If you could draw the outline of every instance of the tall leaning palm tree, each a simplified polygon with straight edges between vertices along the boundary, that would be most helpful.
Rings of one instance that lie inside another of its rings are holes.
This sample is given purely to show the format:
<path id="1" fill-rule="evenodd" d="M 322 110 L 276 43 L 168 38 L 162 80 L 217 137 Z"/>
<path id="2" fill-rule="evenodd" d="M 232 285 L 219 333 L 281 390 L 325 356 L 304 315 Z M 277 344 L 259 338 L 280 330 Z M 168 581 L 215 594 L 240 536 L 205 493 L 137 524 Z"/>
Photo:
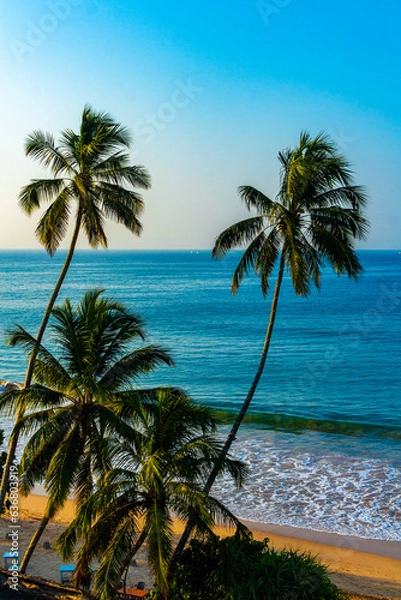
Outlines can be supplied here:
<path id="1" fill-rule="evenodd" d="M 42 522 L 32 538 L 19 570 L 25 572 L 31 556 L 48 522 L 63 505 L 70 493 L 74 493 L 78 508 L 93 493 L 97 481 L 111 466 L 110 451 L 116 437 L 133 441 L 133 431 L 129 422 L 134 414 L 139 411 L 157 394 L 157 389 L 136 389 L 133 385 L 140 376 L 154 370 L 161 364 L 173 365 L 172 360 L 166 351 L 154 345 L 133 347 L 145 338 L 141 318 L 132 314 L 120 303 L 101 296 L 101 292 L 95 290 L 86 293 L 75 310 L 67 299 L 65 306 L 53 308 L 50 328 L 55 354 L 49 351 L 20 326 L 11 334 L 10 343 L 22 346 L 30 353 L 35 345 L 38 353 L 34 365 L 34 384 L 0 401 L 9 414 L 18 414 L 21 405 L 28 410 L 17 422 L 15 428 L 17 433 L 21 432 L 31 437 L 24 448 L 20 466 L 20 484 L 23 492 L 28 493 L 36 482 L 44 480 L 48 501 Z"/>
<path id="2" fill-rule="evenodd" d="M 368 222 L 362 213 L 367 199 L 363 188 L 354 184 L 350 165 L 327 135 L 321 134 L 314 138 L 308 132 L 301 132 L 298 147 L 280 152 L 278 156 L 281 167 L 279 191 L 274 201 L 253 186 L 241 186 L 238 193 L 249 211 L 256 211 L 254 215 L 229 227 L 217 237 L 212 253 L 213 258 L 221 259 L 232 249 L 247 246 L 235 270 L 232 281 L 232 294 L 237 292 L 244 277 L 252 269 L 260 277 L 262 293 L 265 298 L 269 290 L 269 278 L 278 265 L 277 277 L 274 289 L 269 320 L 259 363 L 247 395 L 224 445 L 222 459 L 229 450 L 255 393 L 265 366 L 275 322 L 277 309 L 284 273 L 288 270 L 296 295 L 308 297 L 313 283 L 319 290 L 323 266 L 329 264 L 338 276 L 346 274 L 358 281 L 363 270 L 354 248 L 355 240 L 364 238 L 368 230 Z M 205 490 L 210 491 L 218 472 L 215 467 L 210 474 Z M 178 546 L 176 556 L 183 548 L 190 534 L 188 527 Z"/>
<path id="3" fill-rule="evenodd" d="M 78 533 L 85 540 L 76 557 L 77 574 L 86 573 L 88 564 L 97 556 L 102 561 L 95 577 L 94 596 L 102 600 L 114 597 L 123 573 L 138 550 L 146 541 L 149 559 L 158 588 L 166 595 L 168 588 L 167 574 L 173 539 L 173 514 L 185 522 L 192 518 L 198 533 L 212 535 L 216 517 L 244 529 L 231 512 L 215 499 L 204 493 L 203 488 L 210 469 L 219 457 L 222 448 L 215 436 L 217 422 L 210 407 L 196 403 L 181 391 L 161 389 L 151 404 L 143 405 L 140 411 L 133 415 L 133 426 L 136 432 L 133 441 L 123 442 L 117 441 L 113 452 L 114 466 L 101 481 L 96 492 L 81 508 L 76 518 L 58 540 L 57 544 L 64 559 L 71 560 Z M 220 469 L 231 474 L 237 485 L 241 484 L 246 470 L 242 464 L 227 457 Z"/>
<path id="4" fill-rule="evenodd" d="M 106 217 L 124 225 L 133 234 L 140 235 L 142 227 L 139 218 L 143 209 L 143 200 L 135 188 L 149 189 L 151 177 L 143 166 L 131 166 L 128 151 L 131 139 L 127 129 L 114 121 L 108 114 L 94 111 L 90 106 L 84 106 L 80 128 L 77 133 L 69 129 L 63 131 L 57 145 L 51 133 L 35 131 L 26 140 L 25 149 L 26 155 L 33 158 L 52 171 L 53 178 L 33 180 L 22 189 L 19 198 L 20 207 L 28 216 L 45 205 L 50 204 L 41 217 L 36 230 L 37 237 L 50 256 L 54 254 L 66 234 L 70 216 L 75 205 L 75 219 L 73 231 L 65 261 L 47 306 L 36 337 L 37 343 L 41 343 L 52 310 L 70 265 L 77 243 L 79 232 L 83 230 L 91 247 L 107 247 L 107 238 L 104 226 Z M 10 467 L 14 460 L 18 439 L 18 434 L 10 436 L 7 459 L 4 469 L 0 493 L 0 507 L 3 506 L 8 486 Z M 31 351 L 23 387 L 30 388 L 36 353 L 36 345 Z M 19 418 L 25 413 L 22 405 Z"/>

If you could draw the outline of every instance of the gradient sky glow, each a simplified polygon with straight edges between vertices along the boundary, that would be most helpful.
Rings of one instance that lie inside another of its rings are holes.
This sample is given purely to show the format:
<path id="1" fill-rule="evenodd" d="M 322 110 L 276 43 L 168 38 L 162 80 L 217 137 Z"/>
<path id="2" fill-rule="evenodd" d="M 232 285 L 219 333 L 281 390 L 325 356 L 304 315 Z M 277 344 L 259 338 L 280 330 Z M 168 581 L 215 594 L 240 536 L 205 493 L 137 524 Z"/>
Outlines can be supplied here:
<path id="1" fill-rule="evenodd" d="M 203 1 L 151 0 L 144 2 L 132 0 L 13 0 L 0 7 L 1 130 L 0 155 L 2 170 L 0 192 L 2 207 L 1 248 L 40 248 L 34 234 L 39 212 L 28 218 L 18 208 L 17 199 L 20 188 L 34 178 L 48 175 L 23 154 L 24 137 L 37 128 L 57 134 L 64 128 L 78 128 L 83 106 L 88 103 L 98 110 L 109 112 L 116 120 L 129 127 L 134 136 L 133 162 L 147 166 L 152 176 L 152 190 L 145 193 L 144 233 L 138 240 L 121 227 L 108 224 L 109 248 L 211 248 L 218 232 L 246 214 L 235 191 L 238 185 L 253 184 L 272 196 L 277 192 L 278 170 L 277 151 L 296 144 L 302 128 L 316 134 L 323 130 L 331 135 L 354 166 L 356 182 L 366 186 L 371 199 L 368 212 L 372 225 L 370 237 L 362 247 L 401 249 L 401 170 L 400 163 L 401 131 L 400 108 L 401 5 L 398 0 L 378 1 L 258 0 Z M 83 237 L 79 247 L 86 248 Z"/>

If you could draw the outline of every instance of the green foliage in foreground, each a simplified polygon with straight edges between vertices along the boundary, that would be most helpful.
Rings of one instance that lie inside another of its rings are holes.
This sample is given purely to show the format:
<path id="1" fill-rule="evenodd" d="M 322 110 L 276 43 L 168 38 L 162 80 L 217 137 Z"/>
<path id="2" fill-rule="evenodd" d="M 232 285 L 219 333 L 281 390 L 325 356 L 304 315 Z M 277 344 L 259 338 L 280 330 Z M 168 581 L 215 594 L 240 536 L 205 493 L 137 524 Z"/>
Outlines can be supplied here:
<path id="1" fill-rule="evenodd" d="M 181 556 L 171 580 L 168 600 L 241 600 L 346 600 L 350 597 L 342 592 L 330 581 L 326 567 L 322 565 L 309 554 L 286 550 L 278 551 L 268 547 L 268 538 L 262 542 L 253 540 L 252 534 L 248 533 L 220 539 L 218 538 L 204 542 L 193 540 Z"/>

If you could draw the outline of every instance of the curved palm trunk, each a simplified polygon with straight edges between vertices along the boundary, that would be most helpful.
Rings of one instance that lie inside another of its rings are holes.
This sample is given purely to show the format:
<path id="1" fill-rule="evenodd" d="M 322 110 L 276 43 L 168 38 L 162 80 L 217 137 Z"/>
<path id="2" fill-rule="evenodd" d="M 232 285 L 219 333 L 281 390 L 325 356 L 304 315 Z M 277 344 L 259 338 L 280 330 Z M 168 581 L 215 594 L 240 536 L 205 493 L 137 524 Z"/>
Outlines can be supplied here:
<path id="1" fill-rule="evenodd" d="M 142 546 L 144 543 L 148 534 L 148 530 L 144 529 L 139 536 L 133 547 L 127 555 L 122 565 L 121 573 L 124 573 L 123 585 L 124 595 L 126 597 L 126 581 L 130 562 Z M 95 578 L 95 589 L 99 587 L 99 583 Z"/>
<path id="2" fill-rule="evenodd" d="M 53 308 L 69 268 L 75 250 L 82 219 L 82 215 L 79 209 L 73 234 L 68 252 L 62 269 L 48 304 L 36 337 L 36 344 L 31 353 L 24 382 L 24 389 L 30 388 L 38 347 L 42 340 Z M 11 434 L 9 441 L 7 458 L 4 467 L 0 493 L 0 513 L 4 503 L 6 494 L 8 489 L 10 469 L 15 459 L 16 448 L 18 443 L 19 434 Z M 24 416 L 24 409 L 21 407 L 16 416 L 16 422 Z"/>
<path id="3" fill-rule="evenodd" d="M 219 458 L 211 472 L 203 490 L 208 494 L 217 476 L 223 461 L 228 453 L 251 402 L 264 369 L 265 364 L 267 357 L 276 317 L 277 306 L 284 272 L 285 260 L 284 252 L 282 252 L 280 259 L 279 269 L 272 302 L 269 320 L 261 356 L 258 367 L 245 400 L 229 433 L 223 447 Z M 192 524 L 188 523 L 177 545 L 171 561 L 170 569 L 173 570 L 177 561 L 187 542 L 192 530 Z"/>
<path id="4" fill-rule="evenodd" d="M 23 574 L 25 573 L 31 557 L 45 530 L 51 517 L 49 517 L 47 511 L 46 512 L 38 528 L 33 535 L 31 539 L 28 547 L 24 555 L 23 559 L 21 563 L 19 572 Z"/>
<path id="5" fill-rule="evenodd" d="M 142 546 L 146 539 L 148 533 L 145 528 L 141 533 L 136 542 L 131 552 L 127 556 L 124 562 L 123 567 L 123 572 L 125 571 L 123 582 L 124 598 L 127 598 L 126 591 L 126 583 L 128 572 L 129 566 L 132 559 L 136 554 Z"/>

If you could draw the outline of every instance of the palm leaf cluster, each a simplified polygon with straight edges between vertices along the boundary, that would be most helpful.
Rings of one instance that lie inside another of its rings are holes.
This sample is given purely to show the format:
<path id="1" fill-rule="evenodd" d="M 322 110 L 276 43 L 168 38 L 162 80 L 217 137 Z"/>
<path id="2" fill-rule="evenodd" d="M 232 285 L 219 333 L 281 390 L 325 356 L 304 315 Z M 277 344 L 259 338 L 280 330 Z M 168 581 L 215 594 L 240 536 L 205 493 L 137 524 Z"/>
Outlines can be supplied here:
<path id="1" fill-rule="evenodd" d="M 240 186 L 239 194 L 249 211 L 255 211 L 256 215 L 230 226 L 217 237 L 212 254 L 214 258 L 223 258 L 230 249 L 247 245 L 233 274 L 232 293 L 236 294 L 244 277 L 252 269 L 260 277 L 262 293 L 265 297 L 269 288 L 269 279 L 277 266 L 277 276 L 264 343 L 258 367 L 246 397 L 224 447 L 224 451 L 228 451 L 254 395 L 264 369 L 275 323 L 280 292 L 285 271 L 289 273 L 296 295 L 308 296 L 313 283 L 319 290 L 323 268 L 329 264 L 337 275 L 345 274 L 358 281 L 363 269 L 354 247 L 355 240 L 365 238 L 368 230 L 368 222 L 362 213 L 367 200 L 363 187 L 353 184 L 353 175 L 349 164 L 328 136 L 321 134 L 314 138 L 302 131 L 297 147 L 280 152 L 278 156 L 281 167 L 279 189 L 276 200 L 272 200 L 262 192 L 251 186 Z M 215 474 L 211 473 L 208 483 L 209 490 Z"/>
<path id="2" fill-rule="evenodd" d="M 47 510 L 22 562 L 22 573 L 49 519 L 61 508 L 72 492 L 77 500 L 77 516 L 57 542 L 62 557 L 77 560 L 77 585 L 89 586 L 92 561 L 101 560 L 94 582 L 94 593 L 102 600 L 112 598 L 131 559 L 145 542 L 161 596 L 166 598 L 177 560 L 192 530 L 199 535 L 213 537 L 213 526 L 218 518 L 242 527 L 229 510 L 209 494 L 216 477 L 226 471 L 239 486 L 247 473 L 243 465 L 227 454 L 253 397 L 265 365 L 275 321 L 278 302 L 284 274 L 288 272 L 297 295 L 308 296 L 313 285 L 319 288 L 324 265 L 330 265 L 336 273 L 358 279 L 363 271 L 353 243 L 366 236 L 368 224 L 362 213 L 367 200 L 363 188 L 354 184 L 350 165 L 327 136 L 302 133 L 297 147 L 280 152 L 280 185 L 275 201 L 252 186 L 240 186 L 239 196 L 253 215 L 227 228 L 217 237 L 212 256 L 221 259 L 232 249 L 246 246 L 233 275 L 232 292 L 236 294 L 245 275 L 252 270 L 260 277 L 263 296 L 267 296 L 271 274 L 278 268 L 269 321 L 259 365 L 246 398 L 224 446 L 215 440 L 217 422 L 209 407 L 196 404 L 180 389 L 140 387 L 142 377 L 161 366 L 174 364 L 168 352 L 156 345 L 147 345 L 142 320 L 118 302 L 105 298 L 100 290 L 88 291 L 75 309 L 68 300 L 61 307 L 53 308 L 71 261 L 82 228 L 91 247 L 108 246 L 104 220 L 111 218 L 139 236 L 141 228 L 142 199 L 135 188 L 148 189 L 151 178 L 142 166 L 130 166 L 128 150 L 131 142 L 128 131 L 105 113 L 98 113 L 86 106 L 79 131 L 64 130 L 57 145 L 53 135 L 36 130 L 27 138 L 26 153 L 52 172 L 52 179 L 35 179 L 20 192 L 19 205 L 29 215 L 47 203 L 35 233 L 50 255 L 54 254 L 65 235 L 75 205 L 75 225 L 65 263 L 53 291 L 36 338 L 19 326 L 10 334 L 9 344 L 23 346 L 30 357 L 23 390 L 7 392 L 0 397 L 0 412 L 16 417 L 3 477 L 0 504 L 3 504 L 9 470 L 21 432 L 29 438 L 21 457 L 21 489 L 27 494 L 37 481 L 44 481 L 48 496 Z M 230 589 L 230 580 L 240 568 L 230 546 L 221 545 L 223 575 L 228 578 L 221 589 Z M 173 514 L 188 524 L 173 557 Z M 51 314 L 53 319 L 47 348 L 41 342 Z M 294 555 L 284 556 L 283 571 L 291 567 Z M 255 575 L 262 586 L 270 570 Z M 305 582 L 305 597 L 312 597 L 309 582 Z M 244 590 L 229 597 L 246 598 Z M 265 566 L 268 557 L 278 558 L 264 551 Z M 74 556 L 78 539 L 83 543 Z"/>
<path id="3" fill-rule="evenodd" d="M 168 568 L 172 551 L 173 533 L 172 514 L 185 522 L 191 518 L 194 522 L 198 535 L 213 535 L 213 527 L 217 519 L 240 526 L 236 518 L 219 501 L 203 493 L 204 482 L 222 450 L 215 437 L 216 421 L 208 407 L 195 403 L 180 390 L 159 389 L 157 396 L 151 405 L 143 405 L 134 417 L 135 443 L 116 444 L 113 454 L 114 468 L 108 471 L 101 479 L 97 490 L 83 507 L 76 519 L 61 537 L 57 545 L 64 559 L 71 559 L 78 533 L 85 539 L 78 555 L 78 570 L 85 570 L 86 562 L 100 557 L 101 561 L 95 580 L 94 593 L 103 599 L 111 597 L 131 559 L 146 540 L 149 561 L 155 575 L 157 586 L 165 593 L 168 588 Z M 230 472 L 237 485 L 241 485 L 246 471 L 241 463 L 228 459 L 220 470 Z"/>
<path id="4" fill-rule="evenodd" d="M 269 279 L 281 255 L 290 275 L 296 294 L 305 296 L 309 294 L 312 282 L 319 288 L 323 266 L 328 262 L 338 275 L 345 274 L 357 279 L 363 270 L 353 246 L 355 239 L 364 239 L 369 226 L 363 215 L 363 209 L 366 203 L 366 194 L 363 188 L 354 184 L 349 162 L 341 155 L 333 142 L 322 133 L 313 139 L 308 133 L 302 132 L 297 148 L 283 150 L 278 156 L 281 168 L 279 190 L 275 200 L 271 200 L 266 194 L 251 186 L 240 186 L 239 196 L 249 211 L 255 211 L 256 215 L 232 225 L 217 237 L 213 251 L 214 258 L 222 258 L 230 250 L 237 247 L 247 246 L 235 270 L 232 282 L 232 292 L 236 293 L 244 277 L 252 268 L 261 280 L 262 291 L 265 296 L 269 288 Z"/>
<path id="5" fill-rule="evenodd" d="M 246 247 L 233 274 L 231 290 L 233 294 L 237 292 L 244 278 L 252 269 L 260 279 L 263 296 L 267 295 L 269 288 L 269 280 L 277 267 L 277 275 L 266 333 L 259 363 L 248 392 L 223 447 L 222 458 L 228 453 L 254 396 L 264 370 L 276 319 L 278 305 L 284 274 L 288 272 L 297 295 L 308 296 L 313 284 L 319 289 L 323 268 L 327 265 L 331 266 L 337 275 L 346 274 L 356 280 L 361 276 L 363 269 L 354 247 L 355 240 L 365 238 L 369 225 L 363 214 L 367 199 L 363 187 L 354 184 L 350 165 L 327 135 L 320 134 L 314 138 L 307 132 L 301 132 L 298 146 L 281 151 L 278 156 L 281 168 L 279 189 L 275 201 L 253 186 L 240 186 L 239 196 L 249 211 L 256 214 L 230 226 L 217 237 L 212 253 L 214 259 L 221 259 L 232 249 Z M 175 556 L 175 561 L 189 538 L 191 528 L 189 524 L 180 541 Z M 217 475 L 216 467 L 209 476 L 205 490 L 210 491 Z"/>
<path id="6" fill-rule="evenodd" d="M 64 558 L 72 559 L 79 535 L 85 541 L 77 556 L 77 583 L 86 586 L 93 558 L 101 556 L 102 561 L 96 580 L 95 592 L 102 598 L 109 598 L 117 589 L 123 572 L 132 557 L 146 540 L 150 562 L 160 589 L 166 590 L 168 569 L 173 540 L 172 514 L 184 520 L 193 519 L 199 534 L 210 534 L 218 517 L 239 525 L 236 518 L 220 503 L 203 492 L 204 483 L 222 450 L 215 437 L 217 424 L 210 407 L 197 404 L 179 389 L 139 387 L 143 376 L 163 365 L 174 365 L 166 350 L 155 345 L 143 345 L 145 338 L 142 320 L 116 301 L 104 297 L 100 290 L 89 290 L 75 309 L 68 299 L 64 305 L 53 309 L 49 335 L 52 351 L 40 344 L 34 367 L 34 383 L 31 387 L 1 395 L 0 410 L 9 415 L 17 415 L 23 405 L 25 413 L 16 423 L 15 429 L 28 437 L 20 463 L 20 483 L 23 493 L 29 493 L 36 482 L 43 481 L 48 495 L 48 503 L 42 524 L 32 541 L 20 568 L 24 570 L 46 524 L 64 504 L 72 492 L 76 498 L 77 517 L 59 541 L 59 548 Z M 29 353 L 38 342 L 20 326 L 9 335 L 9 344 L 23 346 Z M 246 471 L 241 463 L 227 459 L 219 470 L 228 472 L 239 486 L 243 480 Z"/>
<path id="7" fill-rule="evenodd" d="M 27 138 L 25 146 L 26 155 L 31 157 L 52 172 L 52 179 L 35 179 L 22 189 L 19 198 L 20 207 L 28 215 L 48 204 L 38 223 L 36 235 L 49 254 L 53 255 L 66 235 L 70 217 L 75 204 L 74 226 L 66 258 L 49 300 L 36 336 L 36 344 L 32 346 L 23 387 L 30 388 L 37 349 L 41 343 L 53 308 L 71 263 L 81 229 L 84 231 L 91 247 L 108 247 L 104 220 L 111 218 L 138 236 L 143 228 L 139 220 L 143 207 L 143 201 L 135 188 L 149 189 L 150 185 L 150 176 L 144 167 L 130 165 L 129 155 L 130 137 L 127 129 L 116 122 L 106 113 L 98 112 L 85 105 L 78 134 L 69 129 L 63 130 L 58 144 L 50 133 L 35 131 Z M 18 433 L 16 430 L 10 437 L 7 457 L 2 478 L 0 494 L 0 508 L 4 503 L 11 465 L 14 460 L 18 441 Z M 24 409 L 22 405 L 17 418 L 24 416 Z"/>
<path id="8" fill-rule="evenodd" d="M 134 381 L 141 375 L 155 369 L 161 364 L 173 364 L 167 352 L 156 346 L 143 346 L 127 352 L 128 347 L 145 338 L 142 321 L 118 302 L 101 297 L 101 291 L 88 291 L 75 311 L 68 299 L 64 306 L 53 309 L 53 322 L 50 328 L 50 338 L 58 351 L 60 358 L 41 345 L 38 350 L 34 371 L 35 385 L 14 395 L 14 402 L 7 396 L 0 402 L 15 413 L 22 403 L 29 411 L 18 423 L 17 430 L 31 437 L 25 446 L 21 462 L 21 484 L 25 492 L 29 492 L 36 481 L 44 479 L 55 511 L 63 505 L 71 489 L 74 489 L 79 503 L 92 493 L 95 479 L 110 463 L 107 450 L 109 437 L 129 435 L 130 428 L 118 414 L 138 406 L 142 396 L 146 398 L 147 391 L 125 389 L 124 384 Z M 29 352 L 36 343 L 35 339 L 19 326 L 9 337 L 9 344 L 23 346 Z"/>
<path id="9" fill-rule="evenodd" d="M 108 114 L 95 111 L 87 105 L 84 109 L 80 128 L 77 133 L 68 128 L 62 132 L 58 144 L 52 134 L 35 130 L 27 139 L 25 148 L 27 156 L 34 158 L 44 167 L 50 169 L 53 175 L 53 179 L 36 179 L 22 189 L 19 199 L 20 207 L 29 215 L 44 204 L 51 203 L 43 214 L 36 229 L 36 236 L 50 254 L 55 252 L 66 233 L 73 202 L 77 202 L 76 215 L 91 247 L 103 246 L 107 248 L 107 238 L 104 227 L 106 218 L 110 218 L 123 225 L 134 234 L 139 234 L 142 229 L 139 217 L 143 209 L 143 200 L 134 188 L 149 189 L 151 178 L 143 166 L 131 166 L 128 150 L 131 142 L 130 134 L 127 129 L 114 121 Z"/>

